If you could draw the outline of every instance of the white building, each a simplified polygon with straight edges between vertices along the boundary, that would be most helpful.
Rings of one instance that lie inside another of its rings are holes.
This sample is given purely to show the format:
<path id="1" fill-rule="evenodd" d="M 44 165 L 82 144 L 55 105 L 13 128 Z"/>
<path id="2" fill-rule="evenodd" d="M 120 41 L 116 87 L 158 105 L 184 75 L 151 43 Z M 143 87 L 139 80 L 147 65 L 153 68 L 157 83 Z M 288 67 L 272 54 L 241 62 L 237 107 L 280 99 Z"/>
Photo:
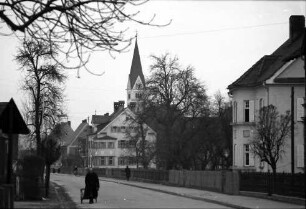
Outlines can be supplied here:
<path id="1" fill-rule="evenodd" d="M 138 47 L 136 40 L 132 63 L 127 86 L 127 103 L 128 107 L 124 107 L 125 102 L 123 101 L 114 102 L 114 111 L 110 116 L 108 113 L 104 115 L 93 115 L 91 123 L 92 123 L 94 133 L 88 136 L 88 150 L 89 166 L 96 167 L 100 167 L 117 168 L 129 166 L 130 167 L 136 167 L 136 163 L 135 154 L 131 148 L 129 148 L 129 138 L 125 132 L 133 132 L 130 122 L 131 122 L 131 118 L 136 118 L 135 112 L 141 111 L 141 100 L 140 102 L 145 85 L 145 81 L 141 65 Z M 145 124 L 146 134 L 145 140 L 147 141 L 154 142 L 156 137 L 155 131 Z M 153 161 L 148 167 L 155 167 Z"/>
<path id="2" fill-rule="evenodd" d="M 266 171 L 271 170 L 267 164 L 260 161 L 251 151 L 249 143 L 254 135 L 255 122 L 260 108 L 271 104 L 277 107 L 280 114 L 284 114 L 287 110 L 291 111 L 291 87 L 294 87 L 294 120 L 295 124 L 294 135 L 295 146 L 294 147 L 294 159 L 291 159 L 291 140 L 289 135 L 286 139 L 285 155 L 278 161 L 277 172 L 291 172 L 291 161 L 294 160 L 295 172 L 303 172 L 304 162 L 304 152 L 303 125 L 302 118 L 304 114 L 302 105 L 305 93 L 304 88 L 304 62 L 301 58 L 301 50 L 305 27 L 305 20 L 304 16 L 290 16 L 290 38 L 285 42 L 274 52 L 270 55 L 264 56 L 245 73 L 238 79 L 228 87 L 232 99 L 233 113 L 233 168 L 261 171 Z"/>

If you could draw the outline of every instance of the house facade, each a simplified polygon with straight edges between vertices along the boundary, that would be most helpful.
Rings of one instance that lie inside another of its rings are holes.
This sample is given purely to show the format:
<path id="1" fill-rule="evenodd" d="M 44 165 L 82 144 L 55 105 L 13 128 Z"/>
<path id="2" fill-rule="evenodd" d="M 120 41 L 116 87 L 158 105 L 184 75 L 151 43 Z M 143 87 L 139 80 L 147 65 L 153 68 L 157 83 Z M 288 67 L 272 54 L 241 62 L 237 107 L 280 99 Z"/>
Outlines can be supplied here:
<path id="1" fill-rule="evenodd" d="M 142 110 L 141 100 L 145 85 L 145 79 L 142 70 L 137 40 L 136 40 L 130 73 L 128 78 L 127 93 L 127 107 L 125 107 L 125 101 L 114 102 L 114 110 L 112 114 L 97 115 L 93 115 L 91 121 L 93 133 L 88 136 L 88 161 L 90 167 L 95 167 L 122 168 L 127 166 L 132 167 L 137 167 L 137 163 L 135 149 L 132 148 L 136 146 L 131 143 L 131 136 L 136 135 L 137 124 L 131 123 L 136 117 L 135 113 Z M 145 130 L 145 142 L 154 142 L 157 134 L 148 125 L 144 124 L 143 126 Z M 155 167 L 155 163 L 151 163 L 148 167 Z"/>
<path id="2" fill-rule="evenodd" d="M 250 142 L 255 135 L 255 125 L 260 109 L 264 106 L 272 105 L 276 106 L 279 113 L 283 114 L 287 111 L 293 112 L 294 118 L 294 159 L 291 159 L 291 139 L 289 135 L 286 139 L 285 153 L 278 162 L 277 167 L 277 172 L 291 172 L 291 162 L 294 161 L 294 169 L 296 173 L 303 172 L 304 164 L 304 157 L 303 118 L 304 114 L 303 106 L 305 93 L 304 79 L 305 81 L 304 62 L 301 57 L 301 50 L 305 28 L 305 20 L 304 16 L 291 16 L 289 22 L 289 39 L 284 43 L 270 55 L 264 56 L 257 62 L 244 74 L 228 87 L 230 95 L 232 99 L 233 115 L 232 127 L 233 131 L 233 169 L 238 169 L 256 171 L 272 171 L 269 166 L 251 152 Z M 292 111 L 291 106 L 292 99 L 294 103 Z M 291 99 L 292 91 L 294 95 Z"/>
<path id="3" fill-rule="evenodd" d="M 127 166 L 132 167 L 137 167 L 137 164 L 135 154 L 135 150 L 132 144 L 130 144 L 130 139 L 127 133 L 133 133 L 136 127 L 136 126 L 132 127 L 130 122 L 132 118 L 135 118 L 135 115 L 128 107 L 115 110 L 111 116 L 108 122 L 102 126 L 98 127 L 94 133 L 88 136 L 88 149 L 89 165 L 90 167 L 109 168 L 122 168 Z M 155 140 L 156 133 L 151 128 L 144 124 L 146 131 L 146 135 L 145 140 L 151 142 Z M 150 168 L 155 166 L 152 162 L 149 166 Z"/>

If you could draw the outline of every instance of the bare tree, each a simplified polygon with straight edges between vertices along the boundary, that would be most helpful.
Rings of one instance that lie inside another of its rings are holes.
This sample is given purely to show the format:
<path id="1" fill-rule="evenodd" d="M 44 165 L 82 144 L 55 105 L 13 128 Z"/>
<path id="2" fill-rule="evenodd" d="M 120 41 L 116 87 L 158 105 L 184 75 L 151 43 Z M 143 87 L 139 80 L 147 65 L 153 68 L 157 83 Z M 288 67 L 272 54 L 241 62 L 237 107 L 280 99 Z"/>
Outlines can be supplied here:
<path id="1" fill-rule="evenodd" d="M 197 117 L 208 115 L 209 103 L 205 87 L 194 75 L 194 69 L 190 66 L 183 68 L 179 63 L 178 58 L 166 54 L 159 57 L 152 55 L 153 63 L 150 67 L 151 73 L 150 77 L 147 79 L 144 109 L 144 113 L 148 114 L 151 119 L 155 129 L 158 134 L 157 139 L 157 161 L 160 166 L 169 169 L 182 166 L 179 160 L 183 148 L 189 149 L 185 144 L 188 139 L 185 134 L 178 134 L 179 130 L 184 131 L 184 128 L 180 129 L 180 127 L 186 127 L 192 123 L 188 122 Z"/>
<path id="2" fill-rule="evenodd" d="M 48 197 L 49 193 L 50 172 L 51 165 L 55 162 L 60 158 L 61 152 L 60 146 L 58 138 L 61 137 L 62 133 L 60 129 L 60 126 L 55 126 L 55 127 L 50 135 L 44 138 L 42 142 L 42 151 L 45 162 L 46 167 L 45 180 L 45 196 Z"/>
<path id="3" fill-rule="evenodd" d="M 128 142 L 127 149 L 128 152 L 132 157 L 135 153 L 137 168 L 139 164 L 144 168 L 147 168 L 154 158 L 156 153 L 155 148 L 155 142 L 156 144 L 155 138 L 150 138 L 149 139 L 148 134 L 154 134 L 152 131 L 151 133 L 149 128 L 145 122 L 144 114 L 141 112 L 136 113 L 136 117 L 135 118 L 131 116 L 126 118 L 128 119 L 124 122 L 126 122 L 127 126 L 125 133 L 126 138 L 128 139 L 127 144 Z"/>
<path id="4" fill-rule="evenodd" d="M 62 69 L 58 63 L 52 62 L 52 57 L 56 55 L 56 46 L 52 44 L 50 49 L 50 44 L 38 41 L 30 40 L 28 41 L 24 41 L 22 48 L 20 48 L 16 57 L 17 62 L 19 63 L 23 72 L 25 72 L 25 77 L 22 84 L 22 89 L 28 94 L 27 111 L 27 121 L 32 135 L 35 139 L 37 148 L 37 154 L 41 156 L 41 139 L 43 132 L 46 136 L 49 132 L 53 128 L 57 121 L 57 116 L 62 113 L 63 91 L 62 85 L 67 77 L 62 73 Z"/>
<path id="5" fill-rule="evenodd" d="M 261 108 L 259 114 L 258 119 L 256 122 L 256 131 L 254 139 L 251 142 L 251 149 L 255 155 L 259 157 L 261 161 L 268 163 L 271 167 L 274 175 L 276 174 L 277 164 L 278 161 L 282 156 L 285 152 L 284 150 L 286 143 L 286 138 L 290 133 L 290 111 L 286 111 L 286 113 L 280 115 L 277 109 L 274 105 L 269 105 Z"/>
<path id="6" fill-rule="evenodd" d="M 0 4 L 0 35 L 5 35 L 11 32 L 20 32 L 23 36 L 32 38 L 38 41 L 42 41 L 50 44 L 55 43 L 59 46 L 65 45 L 62 47 L 57 47 L 57 51 L 65 55 L 66 59 L 77 57 L 79 61 L 74 67 L 80 67 L 86 65 L 92 50 L 105 50 L 119 52 L 123 50 L 130 45 L 132 39 L 123 37 L 129 28 L 122 23 L 135 22 L 144 25 L 153 25 L 154 15 L 146 21 L 138 20 L 136 17 L 139 11 L 132 11 L 135 7 L 145 3 L 149 0 L 53 0 L 3 0 Z M 59 63 L 63 63 L 62 59 Z"/>
<path id="7" fill-rule="evenodd" d="M 232 153 L 229 151 L 232 150 L 232 128 L 230 124 L 232 120 L 232 111 L 228 98 L 227 98 L 218 90 L 214 95 L 211 108 L 212 116 L 217 118 L 216 119 L 219 127 L 218 128 L 218 133 L 216 133 L 216 137 L 220 140 L 214 144 L 218 146 L 219 147 L 214 148 L 215 154 L 213 155 L 215 160 L 213 161 L 218 162 L 223 162 L 222 168 L 223 167 L 229 168 L 232 156 Z"/>

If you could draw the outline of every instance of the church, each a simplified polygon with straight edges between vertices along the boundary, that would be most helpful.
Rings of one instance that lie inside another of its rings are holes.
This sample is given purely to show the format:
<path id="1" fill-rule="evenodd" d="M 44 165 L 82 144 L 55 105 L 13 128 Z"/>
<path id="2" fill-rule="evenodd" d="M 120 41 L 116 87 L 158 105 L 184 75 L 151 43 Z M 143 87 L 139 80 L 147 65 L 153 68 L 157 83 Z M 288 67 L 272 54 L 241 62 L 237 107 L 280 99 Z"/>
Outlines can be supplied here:
<path id="1" fill-rule="evenodd" d="M 136 113 L 142 110 L 142 104 L 141 100 L 145 86 L 145 79 L 143 74 L 137 41 L 136 38 L 133 57 L 126 91 L 127 95 L 127 106 L 125 106 L 125 101 L 114 102 L 113 110 L 112 114 L 107 113 L 103 115 L 92 115 L 91 126 L 92 124 L 92 134 L 89 134 L 87 138 L 87 146 L 88 150 L 87 154 L 88 160 L 88 167 L 101 168 L 123 168 L 127 166 L 133 168 L 138 167 L 142 167 L 142 165 L 139 161 L 139 153 L 137 144 L 139 144 L 142 139 L 138 135 L 140 124 L 135 123 Z M 156 132 L 146 124 L 142 124 L 142 129 L 145 133 L 145 144 L 155 143 L 156 136 Z M 148 167 L 156 167 L 152 160 L 148 163 Z"/>

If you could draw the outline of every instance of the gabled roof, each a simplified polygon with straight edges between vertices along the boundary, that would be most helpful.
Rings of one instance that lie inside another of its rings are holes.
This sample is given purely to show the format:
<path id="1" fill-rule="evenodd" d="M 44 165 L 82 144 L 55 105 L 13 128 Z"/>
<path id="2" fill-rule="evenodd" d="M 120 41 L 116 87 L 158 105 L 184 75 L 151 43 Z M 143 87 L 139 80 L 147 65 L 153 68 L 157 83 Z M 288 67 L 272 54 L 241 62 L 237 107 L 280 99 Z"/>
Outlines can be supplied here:
<path id="1" fill-rule="evenodd" d="M 82 122 L 77 128 L 71 136 L 64 144 L 64 145 L 69 146 L 73 145 L 73 144 L 76 140 L 79 137 L 85 134 L 86 136 L 87 134 L 88 133 L 84 133 L 85 127 L 86 129 L 89 125 L 86 120 L 83 120 Z"/>
<path id="2" fill-rule="evenodd" d="M 133 56 L 132 63 L 129 76 L 130 87 L 133 88 L 134 85 L 138 77 L 139 76 L 143 84 L 144 85 L 145 85 L 145 81 L 144 76 L 142 70 L 142 68 L 140 58 L 138 46 L 137 42 L 137 38 L 136 37 L 134 52 Z"/>
<path id="3" fill-rule="evenodd" d="M 120 108 L 119 110 L 115 111 L 110 115 L 92 115 L 92 124 L 98 124 L 97 127 L 96 133 L 100 132 L 103 129 L 119 115 L 126 109 L 124 108 Z"/>
<path id="4" fill-rule="evenodd" d="M 245 87 L 252 87 L 262 85 L 265 80 L 269 79 L 273 75 L 285 64 L 289 61 L 293 59 L 297 58 L 301 56 L 302 48 L 303 37 L 305 32 L 304 33 L 300 33 L 295 36 L 290 38 L 285 42 L 275 51 L 270 55 L 264 56 L 239 78 L 234 82 L 230 85 L 228 87 L 229 90 L 233 90 L 234 88 Z"/>
<path id="5" fill-rule="evenodd" d="M 0 129 L 5 133 L 9 133 L 10 131 L 10 124 L 9 122 L 11 117 L 13 119 L 12 130 L 11 130 L 13 134 L 29 134 L 29 130 L 22 117 L 13 99 L 12 99 L 8 102 L 0 102 Z M 12 115 L 12 116 L 10 115 L 11 113 Z"/>

